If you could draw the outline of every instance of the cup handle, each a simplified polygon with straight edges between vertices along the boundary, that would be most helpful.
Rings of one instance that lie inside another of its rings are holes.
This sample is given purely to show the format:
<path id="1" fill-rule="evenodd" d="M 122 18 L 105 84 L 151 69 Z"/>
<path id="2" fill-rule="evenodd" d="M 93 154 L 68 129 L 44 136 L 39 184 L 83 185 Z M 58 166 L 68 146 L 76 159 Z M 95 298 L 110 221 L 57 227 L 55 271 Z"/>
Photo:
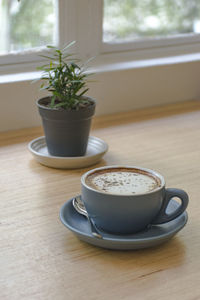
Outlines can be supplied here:
<path id="1" fill-rule="evenodd" d="M 189 199 L 187 193 L 184 191 L 180 189 L 173 188 L 169 188 L 165 190 L 165 197 L 160 211 L 156 217 L 153 221 L 152 224 L 160 224 L 171 221 L 183 213 L 187 207 Z M 166 210 L 168 205 L 170 201 L 173 197 L 178 197 L 181 201 L 181 205 L 173 212 L 169 214 L 166 213 Z"/>

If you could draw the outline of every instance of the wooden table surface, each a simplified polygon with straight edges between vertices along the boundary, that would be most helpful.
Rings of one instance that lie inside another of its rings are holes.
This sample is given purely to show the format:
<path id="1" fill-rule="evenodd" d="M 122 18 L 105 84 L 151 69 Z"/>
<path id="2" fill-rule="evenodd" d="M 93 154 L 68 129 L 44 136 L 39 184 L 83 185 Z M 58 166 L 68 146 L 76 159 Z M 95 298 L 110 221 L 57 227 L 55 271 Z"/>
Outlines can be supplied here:
<path id="1" fill-rule="evenodd" d="M 42 128 L 25 129 L 0 134 L 0 188 L 1 192 L 0 211 L 0 256 L 0 299 L 4 300 L 23 299 L 74 300 L 81 299 L 103 299 L 170 300 L 195 300 L 200 299 L 200 202 L 199 198 L 200 190 L 200 101 L 190 101 L 178 104 L 95 118 L 91 134 L 106 141 L 109 145 L 109 151 L 101 162 L 94 167 L 117 164 L 135 165 L 150 168 L 158 171 L 165 176 L 167 187 L 174 187 L 181 188 L 187 191 L 190 197 L 190 202 L 187 210 L 189 217 L 188 223 L 176 236 L 166 243 L 155 248 L 133 251 L 115 251 L 98 248 L 80 241 L 76 236 L 61 224 L 59 217 L 59 211 L 62 204 L 75 195 L 80 194 L 80 178 L 82 174 L 93 167 L 78 170 L 61 170 L 49 168 L 41 165 L 35 161 L 27 149 L 27 143 L 42 134 Z"/>

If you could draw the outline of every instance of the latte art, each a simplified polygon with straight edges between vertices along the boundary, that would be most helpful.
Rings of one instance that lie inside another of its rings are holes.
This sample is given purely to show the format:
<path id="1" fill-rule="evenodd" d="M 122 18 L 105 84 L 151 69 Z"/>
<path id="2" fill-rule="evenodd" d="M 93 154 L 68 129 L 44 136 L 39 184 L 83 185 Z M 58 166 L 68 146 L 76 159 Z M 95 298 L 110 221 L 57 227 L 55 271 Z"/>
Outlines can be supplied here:
<path id="1" fill-rule="evenodd" d="M 126 169 L 120 170 L 114 170 L 110 169 L 103 171 L 94 173 L 88 176 L 86 181 L 88 185 L 97 190 L 105 193 L 112 194 L 126 195 L 135 194 L 141 194 L 149 192 L 157 188 L 159 184 L 158 180 L 154 177 L 147 173 L 142 173 Z"/>

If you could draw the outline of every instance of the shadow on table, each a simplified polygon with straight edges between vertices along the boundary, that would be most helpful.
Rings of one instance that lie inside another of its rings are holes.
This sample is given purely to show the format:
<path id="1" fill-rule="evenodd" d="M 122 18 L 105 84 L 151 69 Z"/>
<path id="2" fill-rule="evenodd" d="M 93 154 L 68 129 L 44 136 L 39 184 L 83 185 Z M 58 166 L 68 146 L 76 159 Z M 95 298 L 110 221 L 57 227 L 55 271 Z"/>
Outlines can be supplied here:
<path id="1" fill-rule="evenodd" d="M 178 237 L 173 237 L 170 241 L 166 242 L 161 245 L 150 248 L 143 249 L 137 250 L 127 250 L 123 251 L 98 248 L 79 241 L 82 245 L 82 252 L 92 251 L 92 247 L 95 253 L 96 251 L 95 259 L 97 264 L 102 260 L 102 262 L 106 267 L 113 268 L 123 271 L 134 270 L 145 270 L 145 273 L 143 273 L 138 277 L 144 277 L 154 273 L 161 272 L 167 269 L 177 267 L 183 263 L 185 256 L 185 246 L 182 242 Z"/>

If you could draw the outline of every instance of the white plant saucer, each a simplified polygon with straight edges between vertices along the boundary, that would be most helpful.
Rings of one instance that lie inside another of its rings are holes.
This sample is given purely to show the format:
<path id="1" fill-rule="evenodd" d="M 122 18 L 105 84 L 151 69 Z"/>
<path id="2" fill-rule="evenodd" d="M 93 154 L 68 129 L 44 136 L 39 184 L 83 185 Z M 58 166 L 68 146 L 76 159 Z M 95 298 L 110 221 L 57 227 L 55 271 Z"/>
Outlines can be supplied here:
<path id="1" fill-rule="evenodd" d="M 65 157 L 53 156 L 49 154 L 44 136 L 35 139 L 31 141 L 28 145 L 29 150 L 37 161 L 42 164 L 49 167 L 63 169 L 74 169 L 86 167 L 93 165 L 99 162 L 103 156 L 108 150 L 108 146 L 106 142 L 105 142 L 99 138 L 92 136 L 89 137 L 87 150 L 85 156 L 71 157 Z"/>

